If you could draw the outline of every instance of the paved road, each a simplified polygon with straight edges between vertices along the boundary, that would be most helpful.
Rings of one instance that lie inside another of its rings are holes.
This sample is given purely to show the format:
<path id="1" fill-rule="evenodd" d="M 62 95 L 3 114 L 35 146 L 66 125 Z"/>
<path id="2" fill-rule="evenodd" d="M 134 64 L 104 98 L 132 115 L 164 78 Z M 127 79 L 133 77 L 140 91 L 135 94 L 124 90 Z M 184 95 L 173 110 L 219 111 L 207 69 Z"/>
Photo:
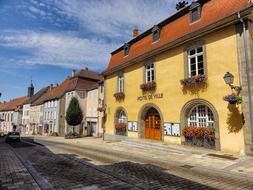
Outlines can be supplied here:
<path id="1" fill-rule="evenodd" d="M 41 138 L 37 141 L 47 146 L 20 147 L 15 149 L 22 157 L 30 162 L 33 166 L 44 178 L 50 182 L 55 189 L 80 189 L 89 187 L 89 189 L 230 189 L 253 189 L 253 181 L 251 177 L 235 175 L 229 172 L 216 170 L 204 167 L 198 167 L 195 165 L 186 164 L 180 160 L 176 160 L 171 157 L 170 158 L 160 159 L 166 155 L 174 155 L 175 159 L 181 153 L 175 151 L 171 153 L 156 150 L 150 151 L 150 147 L 131 147 L 131 145 L 124 146 L 122 143 L 114 144 L 112 147 L 105 143 L 102 145 L 95 140 L 82 144 L 78 143 L 76 144 L 72 143 L 68 144 L 64 142 Z M 216 158 L 213 161 L 219 163 Z"/>
<path id="2" fill-rule="evenodd" d="M 48 180 L 50 182 L 54 189 L 113 189 L 111 190 L 120 189 L 186 189 L 215 189 L 205 185 L 182 178 L 168 173 L 165 169 L 149 164 L 145 164 L 135 163 L 130 161 L 118 162 L 114 164 L 96 165 L 86 161 L 88 160 L 76 157 L 78 156 L 67 154 L 56 154 L 45 147 L 41 146 L 23 147 L 18 144 L 14 146 L 16 152 L 31 163 L 38 173 Z M 66 146 L 68 151 L 71 146 Z"/>
<path id="3" fill-rule="evenodd" d="M 30 190 L 40 190 L 40 188 L 31 175 L 24 166 L 14 153 L 9 145 L 5 143 L 3 138 L 0 138 L 0 190 L 14 189 L 25 190 L 25 189 Z"/>

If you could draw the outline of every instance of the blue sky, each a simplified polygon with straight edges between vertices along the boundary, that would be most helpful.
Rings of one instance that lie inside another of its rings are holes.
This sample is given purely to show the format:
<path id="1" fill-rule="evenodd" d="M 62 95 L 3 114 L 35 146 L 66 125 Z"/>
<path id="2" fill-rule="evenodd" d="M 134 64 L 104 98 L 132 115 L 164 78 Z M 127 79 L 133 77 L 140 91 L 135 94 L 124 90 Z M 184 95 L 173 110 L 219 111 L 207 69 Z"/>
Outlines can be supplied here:
<path id="1" fill-rule="evenodd" d="M 27 94 L 27 87 L 32 78 L 35 87 L 35 91 L 52 83 L 59 83 L 70 74 L 72 69 L 79 69 L 87 67 L 91 70 L 100 72 L 104 70 L 108 63 L 111 52 L 124 43 L 131 39 L 132 33 L 132 29 L 136 27 L 142 32 L 164 19 L 176 11 L 175 5 L 179 0 L 0 0 L 0 91 L 3 94 L 0 101 L 7 100 L 17 97 L 23 96 Z"/>

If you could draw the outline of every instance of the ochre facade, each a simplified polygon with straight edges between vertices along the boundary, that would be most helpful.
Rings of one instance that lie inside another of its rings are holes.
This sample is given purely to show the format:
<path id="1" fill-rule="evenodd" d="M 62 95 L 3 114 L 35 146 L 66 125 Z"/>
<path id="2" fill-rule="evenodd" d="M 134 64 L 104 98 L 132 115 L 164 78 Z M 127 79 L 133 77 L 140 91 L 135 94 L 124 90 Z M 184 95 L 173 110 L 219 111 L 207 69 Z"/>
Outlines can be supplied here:
<path id="1" fill-rule="evenodd" d="M 227 152 L 239 153 L 244 150 L 244 142 L 242 118 L 240 105 L 231 105 L 227 102 L 223 100 L 224 95 L 231 94 L 230 86 L 226 85 L 223 79 L 224 74 L 228 71 L 234 75 L 234 84 L 240 85 L 239 68 L 237 50 L 237 42 L 235 24 L 227 27 L 179 46 L 160 53 L 146 60 L 141 61 L 119 71 L 107 76 L 105 82 L 106 93 L 105 95 L 107 107 L 106 114 L 107 114 L 106 125 L 106 136 L 115 135 L 115 119 L 118 109 L 125 109 L 127 121 L 136 121 L 138 129 L 137 132 L 127 131 L 126 136 L 134 138 L 145 138 L 144 132 L 145 128 L 143 126 L 145 122 L 142 118 L 146 108 L 151 107 L 155 108 L 160 114 L 162 128 L 164 123 L 179 123 L 181 133 L 179 137 L 163 135 L 163 128 L 161 140 L 166 143 L 181 144 L 185 141 L 181 131 L 187 124 L 185 111 L 192 108 L 187 108 L 187 105 L 191 106 L 191 102 L 200 102 L 211 108 L 214 115 L 216 144 L 216 149 Z M 201 41 L 205 50 L 205 62 L 207 81 L 207 85 L 203 87 L 191 88 L 187 90 L 183 89 L 179 81 L 185 78 L 186 66 L 187 59 L 185 55 L 186 49 L 199 41 Z M 140 86 L 144 81 L 145 64 L 150 61 L 154 62 L 155 68 L 155 74 L 156 90 L 152 92 L 143 93 Z M 124 88 L 125 98 L 120 101 L 116 101 L 113 95 L 117 90 L 118 72 L 124 73 Z M 144 95 L 147 99 L 140 98 Z M 152 100 L 148 98 L 152 96 Z"/>

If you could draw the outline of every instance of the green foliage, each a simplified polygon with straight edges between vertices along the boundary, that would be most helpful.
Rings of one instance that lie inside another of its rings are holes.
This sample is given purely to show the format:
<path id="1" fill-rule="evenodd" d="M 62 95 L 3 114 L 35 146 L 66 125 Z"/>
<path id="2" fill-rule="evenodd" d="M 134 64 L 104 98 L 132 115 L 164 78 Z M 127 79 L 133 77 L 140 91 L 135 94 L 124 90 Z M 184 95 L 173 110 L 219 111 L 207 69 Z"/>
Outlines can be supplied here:
<path id="1" fill-rule="evenodd" d="M 78 136 L 78 133 L 76 132 L 71 132 L 67 133 L 67 136 Z"/>
<path id="2" fill-rule="evenodd" d="M 81 124 L 81 123 L 83 119 L 83 114 L 78 101 L 77 98 L 73 97 L 70 102 L 66 113 L 66 120 L 68 124 L 68 125 L 75 126 Z"/>

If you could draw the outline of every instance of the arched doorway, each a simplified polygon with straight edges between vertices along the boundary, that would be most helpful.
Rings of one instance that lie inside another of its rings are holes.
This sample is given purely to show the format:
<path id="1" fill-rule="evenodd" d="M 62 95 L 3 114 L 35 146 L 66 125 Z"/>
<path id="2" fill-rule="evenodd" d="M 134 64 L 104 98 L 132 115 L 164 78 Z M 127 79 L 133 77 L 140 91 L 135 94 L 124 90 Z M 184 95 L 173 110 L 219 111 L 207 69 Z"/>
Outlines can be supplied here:
<path id="1" fill-rule="evenodd" d="M 152 107 L 147 112 L 145 118 L 145 138 L 150 139 L 161 140 L 162 138 L 162 131 L 161 118 L 159 113 L 156 109 Z"/>

